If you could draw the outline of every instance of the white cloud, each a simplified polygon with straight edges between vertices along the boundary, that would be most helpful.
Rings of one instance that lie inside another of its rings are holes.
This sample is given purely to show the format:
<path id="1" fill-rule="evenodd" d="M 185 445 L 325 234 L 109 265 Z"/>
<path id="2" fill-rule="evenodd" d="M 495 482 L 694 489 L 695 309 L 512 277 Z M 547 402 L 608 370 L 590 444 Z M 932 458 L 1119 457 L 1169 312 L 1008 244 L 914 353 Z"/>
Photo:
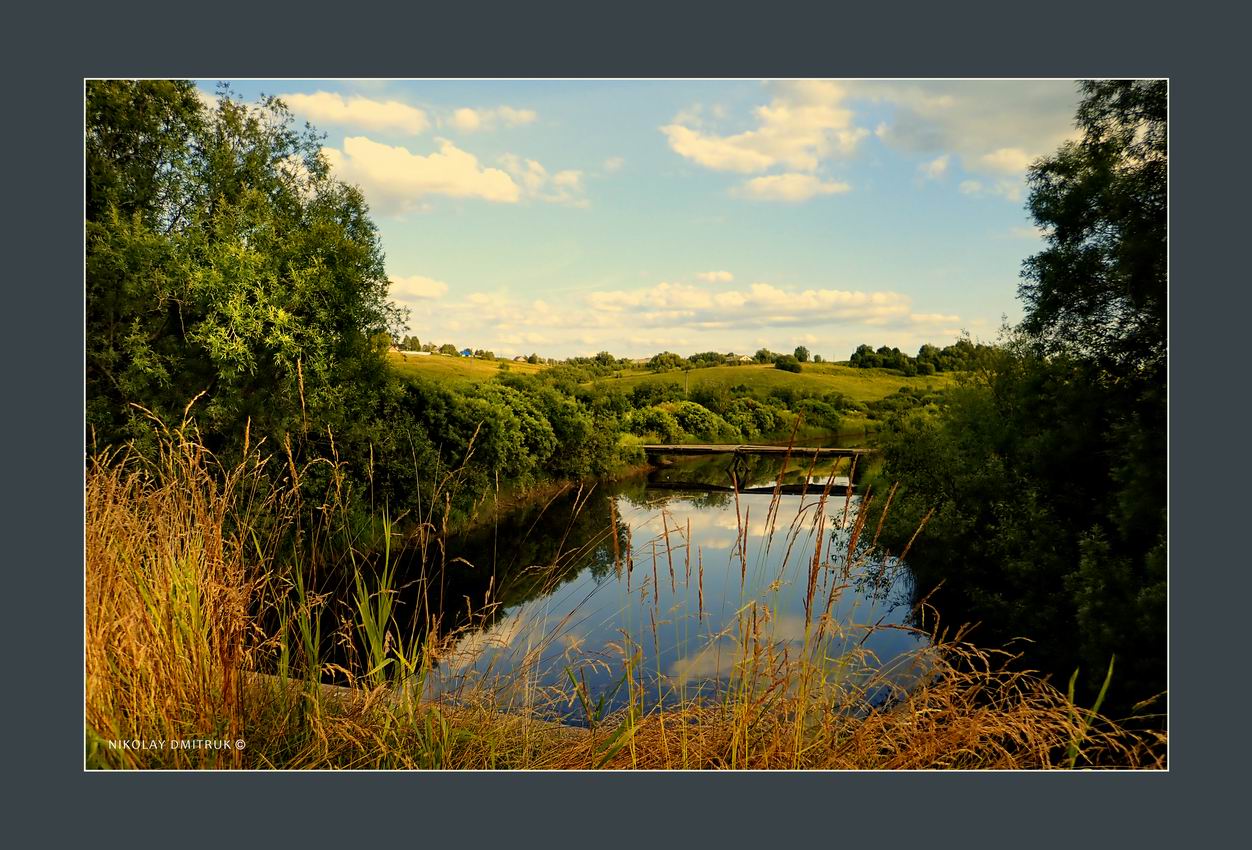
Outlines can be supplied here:
<path id="1" fill-rule="evenodd" d="M 434 299 L 440 298 L 447 293 L 449 287 L 445 282 L 421 275 L 410 276 L 391 276 L 390 294 L 393 299 L 401 301 L 414 301 Z"/>
<path id="2" fill-rule="evenodd" d="M 422 133 L 430 125 L 425 111 L 395 100 L 380 101 L 360 96 L 345 97 L 334 93 L 320 91 L 312 94 L 288 94 L 279 96 L 294 112 L 309 118 L 312 122 L 351 127 L 359 130 L 380 131 L 399 131 L 414 134 Z"/>
<path id="3" fill-rule="evenodd" d="M 660 282 L 651 286 L 567 295 L 554 299 L 528 298 L 506 290 L 470 291 L 456 298 L 409 297 L 410 325 L 423 339 L 492 350 L 501 355 L 538 353 L 558 357 L 608 350 L 620 356 L 642 357 L 666 349 L 685 352 L 713 350 L 749 353 L 762 346 L 787 352 L 801 342 L 822 355 L 843 360 L 863 341 L 915 349 L 920 343 L 953 341 L 959 333 L 957 316 L 946 312 L 919 312 L 907 295 L 886 291 L 859 291 L 828 288 L 785 288 L 762 282 L 730 289 L 693 283 Z M 419 294 L 426 291 L 423 284 L 412 284 Z"/>
<path id="4" fill-rule="evenodd" d="M 976 195 L 981 193 L 983 189 L 983 185 L 980 181 L 969 179 L 961 182 L 958 187 L 960 192 L 967 195 Z"/>
<path id="5" fill-rule="evenodd" d="M 670 146 L 675 152 L 708 168 L 746 173 L 763 170 L 773 166 L 776 160 L 770 155 L 744 146 L 741 139 L 734 137 L 727 139 L 703 135 L 685 126 L 673 124 L 661 128 L 668 138 Z"/>
<path id="6" fill-rule="evenodd" d="M 532 123 L 536 121 L 538 116 L 536 111 L 528 109 L 517 109 L 507 106 L 500 106 L 495 111 L 496 115 L 508 126 L 517 126 Z"/>
<path id="7" fill-rule="evenodd" d="M 712 283 L 731 282 L 734 278 L 733 274 L 728 271 L 709 271 L 696 274 L 699 279 Z"/>
<path id="8" fill-rule="evenodd" d="M 529 109 L 518 109 L 507 105 L 491 109 L 477 109 L 465 107 L 457 109 L 443 122 L 456 129 L 465 132 L 472 132 L 495 129 L 499 125 L 513 127 L 535 122 L 538 116 L 536 111 Z"/>
<path id="9" fill-rule="evenodd" d="M 363 137 L 346 137 L 341 150 L 331 147 L 322 149 L 336 176 L 350 183 L 359 185 L 370 203 L 382 212 L 405 212 L 418 206 L 422 198 L 431 194 L 462 198 L 477 198 L 494 202 L 511 203 L 520 200 L 521 191 L 508 173 L 499 169 L 482 167 L 475 156 L 458 148 L 448 140 L 438 139 L 439 150 L 427 155 L 416 154 L 403 147 L 386 145 Z"/>
<path id="10" fill-rule="evenodd" d="M 940 179 L 946 174 L 949 164 L 950 159 L 949 155 L 945 154 L 930 161 L 923 163 L 918 166 L 919 171 L 925 179 L 934 180 Z"/>
<path id="11" fill-rule="evenodd" d="M 792 202 L 804 201 L 819 195 L 847 193 L 851 188 L 848 183 L 836 181 L 824 181 L 815 175 L 798 173 L 785 173 L 759 177 L 748 180 L 735 191 L 738 196 L 759 200 L 772 200 Z"/>
<path id="12" fill-rule="evenodd" d="M 775 95 L 770 102 L 755 109 L 756 128 L 732 135 L 704 132 L 699 110 L 693 109 L 679 114 L 671 123 L 660 128 L 675 152 L 707 168 L 742 173 L 761 172 L 777 165 L 796 171 L 814 171 L 822 160 L 835 155 L 851 154 L 862 139 L 869 135 L 868 130 L 853 125 L 853 112 L 842 104 L 848 90 L 838 82 L 813 80 L 774 83 L 770 86 Z"/>
<path id="13" fill-rule="evenodd" d="M 606 159 L 603 163 L 603 168 L 606 172 L 613 173 L 621 170 L 625 163 L 624 158 L 619 156 L 613 156 Z"/>
<path id="14" fill-rule="evenodd" d="M 1001 148 L 983 155 L 978 159 L 978 163 L 986 170 L 1011 175 L 1018 175 L 1023 173 L 1035 158 L 1019 148 Z"/>
<path id="15" fill-rule="evenodd" d="M 584 196 L 583 173 L 577 170 L 564 170 L 550 174 L 542 164 L 532 159 L 525 159 L 513 154 L 505 154 L 499 158 L 500 164 L 515 177 L 523 188 L 527 197 L 553 203 L 559 203 L 582 207 L 589 205 Z"/>
<path id="16" fill-rule="evenodd" d="M 663 282 L 646 289 L 595 292 L 586 297 L 592 312 L 618 315 L 629 311 L 632 321 L 644 325 L 680 324 L 688 328 L 709 329 L 766 326 L 788 326 L 829 322 L 902 319 L 909 314 L 909 298 L 893 292 L 865 292 L 828 289 L 784 290 L 767 283 L 754 283 L 746 290 L 712 291 L 689 284 Z"/>

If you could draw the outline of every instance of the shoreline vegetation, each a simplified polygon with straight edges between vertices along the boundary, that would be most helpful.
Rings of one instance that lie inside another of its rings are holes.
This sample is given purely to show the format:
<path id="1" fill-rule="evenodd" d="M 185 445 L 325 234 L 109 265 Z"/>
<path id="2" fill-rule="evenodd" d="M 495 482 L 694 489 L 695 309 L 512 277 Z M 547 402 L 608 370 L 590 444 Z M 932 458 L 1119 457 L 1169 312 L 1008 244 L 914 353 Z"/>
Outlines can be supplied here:
<path id="1" fill-rule="evenodd" d="M 223 470 L 187 429 L 167 434 L 158 465 L 133 456 L 98 458 L 87 472 L 87 535 L 86 761 L 89 768 L 758 769 L 1161 767 L 1163 736 L 1127 730 L 1087 709 L 1035 675 L 1006 668 L 1007 655 L 975 649 L 956 635 L 925 650 L 915 661 L 927 671 L 923 685 L 895 689 L 887 704 L 871 705 L 867 695 L 883 682 L 854 658 L 827 659 L 818 651 L 784 659 L 771 652 L 765 610 L 742 623 L 745 650 L 729 686 L 714 699 L 642 708 L 647 680 L 629 647 L 647 634 L 624 635 L 620 660 L 629 706 L 603 717 L 572 675 L 568 687 L 543 690 L 525 686 L 534 670 L 521 669 L 509 683 L 485 682 L 440 698 L 422 697 L 420 684 L 449 636 L 403 630 L 400 614 L 391 605 L 396 577 L 387 561 L 354 560 L 355 595 L 334 617 L 319 616 L 329 597 L 305 581 L 279 543 L 306 522 L 336 522 L 332 511 L 302 503 L 295 489 L 269 489 L 264 480 L 267 462 L 255 453 L 240 467 Z M 168 741 L 183 739 L 246 740 L 246 749 L 152 749 L 118 746 L 119 741 Z M 334 639 L 351 647 L 357 662 L 346 666 L 325 660 L 318 628 L 335 622 Z M 562 727 L 547 720 L 556 705 L 583 705 L 584 727 Z M 427 528 L 426 552 L 438 552 L 438 534 Z M 334 688 L 323 680 L 333 675 L 347 684 Z"/>

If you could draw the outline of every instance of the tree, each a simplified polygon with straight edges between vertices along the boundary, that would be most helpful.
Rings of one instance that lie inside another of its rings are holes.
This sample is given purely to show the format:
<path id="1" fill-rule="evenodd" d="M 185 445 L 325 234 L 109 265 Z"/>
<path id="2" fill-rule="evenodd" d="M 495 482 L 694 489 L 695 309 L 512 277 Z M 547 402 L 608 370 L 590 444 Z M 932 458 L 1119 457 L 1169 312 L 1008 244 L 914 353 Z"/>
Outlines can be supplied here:
<path id="1" fill-rule="evenodd" d="M 267 436 L 279 443 L 288 433 L 348 433 L 377 409 L 386 381 L 385 348 L 404 317 L 390 302 L 380 241 L 359 190 L 331 179 L 316 133 L 293 131 L 291 116 L 279 99 L 269 98 L 249 107 L 223 92 L 214 109 L 204 108 L 192 83 L 181 81 L 89 81 L 86 88 L 86 369 L 87 421 L 98 445 L 145 435 L 149 423 L 136 404 L 174 423 L 198 395 L 194 413 L 206 443 L 214 450 Z"/>
<path id="2" fill-rule="evenodd" d="M 1083 139 L 1065 144 L 1056 155 L 1035 164 L 1029 171 L 1029 211 L 1045 233 L 1046 249 L 1025 261 L 1019 291 L 1027 309 L 1023 326 L 1048 352 L 1067 351 L 1107 364 L 1118 364 L 1133 369 L 1163 369 L 1166 339 L 1167 117 L 1168 85 L 1166 80 L 1084 81 L 1077 121 Z"/>
<path id="3" fill-rule="evenodd" d="M 878 356 L 870 345 L 866 344 L 860 344 L 851 356 L 849 361 L 851 366 L 859 368 L 873 368 L 880 365 Z"/>
<path id="4" fill-rule="evenodd" d="M 1165 269 L 1166 84 L 1158 81 L 1085 82 L 1076 120 L 1084 136 L 1031 167 L 1029 208 L 1046 235 L 1046 247 L 1025 262 L 1019 294 L 1026 305 L 1026 318 L 1005 344 L 992 349 L 964 337 L 940 352 L 918 351 L 937 369 L 971 370 L 971 379 L 953 391 L 943 415 L 895 418 L 881 440 L 884 480 L 900 486 L 883 531 L 884 539 L 901 546 L 912 537 L 922 517 L 935 512 L 909 558 L 920 588 L 946 583 L 935 602 L 949 622 L 979 621 L 984 640 L 995 643 L 1021 634 L 1037 642 L 1024 650 L 1026 663 L 1066 678 L 1080 666 L 1088 700 L 1098 691 L 1112 655 L 1118 668 L 1105 708 L 1121 712 L 1165 689 L 1166 618 Z"/>
<path id="5" fill-rule="evenodd" d="M 803 363 L 808 362 L 810 357 L 810 353 L 807 347 L 801 345 L 795 348 L 794 353 L 794 357 L 798 362 Z"/>
<path id="6" fill-rule="evenodd" d="M 789 355 L 780 355 L 774 362 L 774 368 L 795 373 L 801 372 L 802 368 L 796 357 Z"/>
<path id="7" fill-rule="evenodd" d="M 686 359 L 675 353 L 666 351 L 653 356 L 647 364 L 649 369 L 654 372 L 658 372 L 667 371 L 683 367 L 687 363 Z"/>

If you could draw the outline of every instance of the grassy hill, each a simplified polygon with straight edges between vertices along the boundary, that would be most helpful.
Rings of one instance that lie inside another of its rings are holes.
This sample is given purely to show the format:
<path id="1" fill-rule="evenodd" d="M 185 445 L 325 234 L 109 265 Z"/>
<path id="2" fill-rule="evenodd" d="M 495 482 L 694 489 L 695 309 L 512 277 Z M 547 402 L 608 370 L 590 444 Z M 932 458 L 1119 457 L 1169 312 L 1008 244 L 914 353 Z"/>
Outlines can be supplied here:
<path id="1" fill-rule="evenodd" d="M 428 356 L 406 356 L 393 352 L 388 352 L 389 365 L 402 375 L 417 376 L 447 383 L 478 383 L 501 373 L 500 364 L 507 364 L 510 372 L 525 374 L 533 374 L 546 367 L 539 364 L 532 364 L 522 361 L 503 360 L 491 361 L 477 358 L 432 354 Z"/>
<path id="2" fill-rule="evenodd" d="M 902 387 L 916 387 L 920 389 L 941 389 L 955 385 L 956 378 L 952 372 L 922 377 L 906 378 L 890 370 L 878 369 L 863 369 L 829 363 L 805 364 L 799 374 L 777 369 L 770 365 L 751 364 L 694 369 L 687 373 L 678 371 L 656 374 L 644 371 L 625 371 L 620 376 L 600 379 L 602 383 L 619 385 L 628 392 L 636 386 L 645 383 L 667 383 L 693 390 L 702 385 L 721 385 L 728 388 L 744 384 L 756 393 L 766 394 L 775 387 L 803 388 L 820 394 L 838 392 L 857 402 L 877 401 L 897 392 Z"/>

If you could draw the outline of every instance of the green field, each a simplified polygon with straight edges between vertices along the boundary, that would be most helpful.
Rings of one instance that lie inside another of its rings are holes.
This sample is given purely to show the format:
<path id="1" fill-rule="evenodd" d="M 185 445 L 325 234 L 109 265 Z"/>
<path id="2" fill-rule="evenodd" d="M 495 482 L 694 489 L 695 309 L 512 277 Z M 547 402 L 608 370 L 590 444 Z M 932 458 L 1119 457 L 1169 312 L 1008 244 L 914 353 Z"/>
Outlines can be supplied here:
<path id="1" fill-rule="evenodd" d="M 474 383 L 481 382 L 501 373 L 500 364 L 507 364 L 509 373 L 534 374 L 545 367 L 521 361 L 503 360 L 492 361 L 476 358 L 434 354 L 427 356 L 406 356 L 393 352 L 388 352 L 389 365 L 401 375 L 422 377 L 446 383 Z"/>
<path id="2" fill-rule="evenodd" d="M 667 383 L 693 390 L 702 385 L 721 385 L 728 388 L 743 384 L 758 394 L 765 394 L 777 387 L 804 389 L 820 394 L 838 392 L 857 402 L 876 401 L 895 393 L 902 387 L 937 390 L 953 386 L 957 380 L 954 373 L 944 373 L 923 377 L 906 378 L 890 370 L 857 368 L 827 363 L 817 364 L 804 364 L 802 372 L 797 374 L 775 368 L 771 365 L 750 364 L 693 369 L 688 373 L 677 371 L 656 374 L 644 371 L 627 371 L 619 378 L 612 377 L 601 379 L 602 383 L 619 386 L 628 391 L 642 383 Z"/>
<path id="3" fill-rule="evenodd" d="M 914 387 L 924 390 L 938 390 L 953 386 L 956 381 L 956 373 L 943 373 L 922 377 L 906 378 L 891 370 L 855 368 L 831 363 L 814 364 L 809 363 L 798 374 L 759 364 L 730 365 L 657 373 L 642 369 L 628 369 L 596 381 L 607 386 L 619 386 L 628 392 L 636 386 L 647 383 L 671 384 L 693 390 L 703 385 L 746 386 L 758 395 L 767 395 L 771 389 L 782 387 L 802 389 L 818 394 L 839 392 L 856 402 L 878 401 L 896 392 L 902 387 Z M 481 382 L 501 373 L 500 364 L 507 363 L 509 373 L 534 374 L 547 367 L 542 365 L 510 360 L 489 361 L 475 358 L 434 354 L 427 357 L 404 357 L 393 352 L 388 355 L 391 366 L 400 374 L 423 377 L 442 382 L 467 384 Z"/>

